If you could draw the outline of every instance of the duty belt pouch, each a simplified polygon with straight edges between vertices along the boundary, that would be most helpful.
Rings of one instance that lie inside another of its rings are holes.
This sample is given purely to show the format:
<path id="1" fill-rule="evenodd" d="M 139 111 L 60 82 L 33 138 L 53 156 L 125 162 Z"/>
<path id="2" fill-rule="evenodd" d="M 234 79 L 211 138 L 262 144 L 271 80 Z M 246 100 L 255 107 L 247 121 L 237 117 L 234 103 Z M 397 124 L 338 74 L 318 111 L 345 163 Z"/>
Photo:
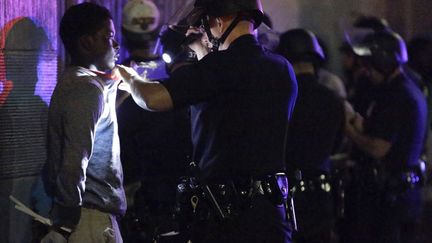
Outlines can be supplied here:
<path id="1" fill-rule="evenodd" d="M 195 217 L 196 212 L 198 212 L 197 207 L 200 202 L 201 194 L 202 194 L 200 190 L 199 186 L 195 177 L 181 177 L 178 186 L 177 184 L 176 196 L 175 217 L 179 224 L 182 228 L 179 230 L 187 230 L 186 228 L 190 226 L 191 222 L 193 222 Z"/>
<path id="2" fill-rule="evenodd" d="M 265 180 L 260 182 L 265 196 L 276 206 L 285 208 L 286 218 L 292 225 L 295 231 L 298 231 L 295 210 L 293 197 L 289 195 L 288 179 L 284 173 L 278 173 L 274 175 L 267 176 Z"/>
<path id="3" fill-rule="evenodd" d="M 264 193 L 270 200 L 275 206 L 283 205 L 286 201 L 288 198 L 288 181 L 285 175 L 286 174 L 277 174 L 273 175 L 267 176 L 265 180 L 261 181 L 261 185 Z"/>

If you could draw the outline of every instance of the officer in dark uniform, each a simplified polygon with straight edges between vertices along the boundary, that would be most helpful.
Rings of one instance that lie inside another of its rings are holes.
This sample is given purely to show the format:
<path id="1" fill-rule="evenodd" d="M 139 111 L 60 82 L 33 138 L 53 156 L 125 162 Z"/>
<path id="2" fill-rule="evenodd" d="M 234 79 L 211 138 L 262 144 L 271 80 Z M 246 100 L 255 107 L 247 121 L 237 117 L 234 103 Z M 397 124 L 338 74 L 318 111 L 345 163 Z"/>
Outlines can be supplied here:
<path id="1" fill-rule="evenodd" d="M 414 79 L 418 80 L 417 84 L 423 92 L 424 95 L 427 101 L 428 107 L 427 136 L 426 134 L 426 138 L 430 140 L 430 131 L 432 123 L 432 34 L 424 34 L 417 36 L 410 40 L 407 45 L 408 47 L 409 61 L 405 67 L 405 69 Z M 429 144 L 425 144 L 425 148 L 423 154 L 423 159 L 429 161 L 432 154 L 432 149 L 430 143 Z"/>
<path id="2" fill-rule="evenodd" d="M 298 82 L 298 97 L 291 122 L 287 138 L 286 153 L 286 161 L 290 184 L 295 191 L 294 196 L 298 226 L 299 230 L 293 234 L 295 242 L 331 242 L 334 220 L 333 202 L 330 181 L 330 156 L 339 142 L 343 133 L 344 117 L 344 110 L 343 101 L 334 92 L 318 83 L 317 68 L 325 58 L 322 50 L 314 34 L 308 30 L 300 29 L 293 29 L 281 35 L 278 52 L 284 56 L 292 63 Z M 301 172 L 301 178 L 296 178 L 294 171 Z"/>
<path id="3" fill-rule="evenodd" d="M 340 49 L 342 53 L 342 64 L 345 74 L 347 82 L 346 88 L 347 86 L 348 99 L 359 114 L 363 115 L 365 114 L 370 103 L 373 99 L 375 93 L 375 89 L 368 78 L 364 74 L 365 66 L 362 59 L 357 56 L 352 49 L 352 46 L 348 43 L 356 40 L 355 39 L 358 32 L 372 31 L 382 31 L 391 29 L 388 23 L 385 19 L 372 16 L 362 15 L 355 20 L 352 27 L 354 33 L 349 33 L 348 35 L 350 39 L 345 42 Z"/>
<path id="4" fill-rule="evenodd" d="M 286 59 L 278 55 L 268 52 L 261 47 L 254 36 L 254 29 L 260 25 L 263 14 L 260 1 L 254 0 L 196 0 L 194 10 L 201 11 L 205 34 L 194 28 L 189 29 L 187 34 L 203 34 L 201 38 L 189 45 L 195 52 L 199 61 L 190 65 L 181 66 L 172 73 L 169 79 L 162 83 L 143 80 L 130 68 L 119 66 L 118 69 L 124 81 L 130 85 L 133 98 L 143 108 L 154 111 L 161 111 L 191 106 L 192 134 L 194 149 L 194 160 L 198 165 L 199 188 L 203 191 L 186 201 L 194 207 L 195 218 L 191 228 L 191 242 L 291 242 L 291 227 L 285 206 L 288 189 L 287 177 L 281 171 L 285 171 L 284 152 L 284 140 L 287 127 L 297 94 L 297 86 L 292 68 Z M 213 45 L 213 52 L 208 48 Z"/>
<path id="5" fill-rule="evenodd" d="M 426 102 L 420 90 L 412 80 L 404 73 L 402 66 L 407 60 L 406 46 L 402 38 L 394 32 L 383 31 L 367 35 L 360 43 L 356 43 L 356 54 L 362 57 L 367 65 L 367 71 L 370 79 L 377 88 L 377 95 L 369 108 L 364 120 L 347 105 L 346 126 L 346 134 L 358 149 L 363 152 L 363 157 L 357 161 L 355 182 L 357 186 L 356 211 L 351 219 L 354 224 L 351 242 L 416 242 L 415 226 L 421 211 L 420 174 L 418 168 L 420 163 L 419 158 L 423 147 L 426 124 Z"/>
<path id="6" fill-rule="evenodd" d="M 173 111 L 156 113 L 142 109 L 133 101 L 132 97 L 119 92 L 117 113 L 121 146 L 121 155 L 124 171 L 124 181 L 129 205 L 129 209 L 125 217 L 122 221 L 122 233 L 126 242 L 167 242 L 185 242 L 174 238 L 178 236 L 164 236 L 178 230 L 175 225 L 173 215 L 175 210 L 176 194 L 177 185 L 180 177 L 185 175 L 192 152 L 192 145 L 190 133 L 190 119 L 187 107 Z M 153 46 L 156 41 L 159 31 L 159 11 L 155 4 L 148 0 L 130 0 L 123 9 L 122 33 L 124 38 L 124 43 L 129 53 L 129 57 L 124 61 L 125 65 L 134 67 L 149 79 L 164 79 L 168 77 L 163 60 L 153 53 Z"/>

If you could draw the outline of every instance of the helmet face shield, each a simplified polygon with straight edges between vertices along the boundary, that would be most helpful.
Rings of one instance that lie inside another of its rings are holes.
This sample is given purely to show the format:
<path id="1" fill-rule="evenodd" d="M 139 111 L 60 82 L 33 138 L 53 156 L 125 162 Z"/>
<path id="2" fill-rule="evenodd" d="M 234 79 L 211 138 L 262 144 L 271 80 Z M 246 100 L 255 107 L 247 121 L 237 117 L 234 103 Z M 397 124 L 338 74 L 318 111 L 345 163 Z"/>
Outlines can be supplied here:
<path id="1" fill-rule="evenodd" d="M 407 49 L 404 41 L 397 33 L 389 31 L 372 32 L 373 33 L 367 34 L 357 41 L 351 41 L 350 45 L 354 53 L 358 56 L 363 57 L 367 57 L 367 61 L 371 64 L 371 66 L 382 73 L 386 74 L 392 71 L 400 65 L 406 63 L 408 59 Z"/>
<path id="2" fill-rule="evenodd" d="M 364 41 L 366 37 L 374 33 L 374 30 L 369 28 L 361 28 L 353 27 L 344 30 L 344 38 L 346 42 L 351 49 L 356 55 L 361 56 L 370 56 L 373 54 L 372 53 L 369 46 L 364 43 Z"/>

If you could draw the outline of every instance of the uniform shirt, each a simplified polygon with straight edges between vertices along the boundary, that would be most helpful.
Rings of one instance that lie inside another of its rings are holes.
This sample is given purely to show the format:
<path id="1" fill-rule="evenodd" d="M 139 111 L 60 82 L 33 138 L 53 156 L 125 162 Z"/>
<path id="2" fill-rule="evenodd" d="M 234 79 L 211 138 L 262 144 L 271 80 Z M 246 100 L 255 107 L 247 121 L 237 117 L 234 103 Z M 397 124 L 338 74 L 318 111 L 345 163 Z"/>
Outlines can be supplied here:
<path id="1" fill-rule="evenodd" d="M 52 191 L 57 206 L 67 208 L 70 214 L 79 214 L 79 206 L 91 206 L 106 212 L 119 215 L 123 215 L 126 209 L 125 197 L 122 183 L 123 177 L 122 168 L 120 160 L 120 151 L 115 108 L 115 103 L 117 88 L 117 84 L 112 81 L 103 80 L 91 71 L 81 67 L 73 67 L 66 70 L 62 80 L 60 80 L 53 94 L 49 110 L 48 139 L 48 160 L 46 165 L 49 187 Z"/>
<path id="2" fill-rule="evenodd" d="M 297 85 L 290 64 L 282 57 L 266 51 L 260 46 L 252 35 L 244 35 L 235 40 L 227 50 L 211 53 L 195 64 L 183 67 L 175 71 L 172 75 L 164 84 L 171 96 L 175 107 L 191 105 L 192 133 L 192 139 L 194 147 L 194 158 L 199 164 L 204 179 L 211 180 L 229 179 L 238 176 L 260 176 L 284 170 L 284 162 L 283 158 L 285 130 L 297 95 Z"/>
<path id="3" fill-rule="evenodd" d="M 427 111 L 425 98 L 418 87 L 409 79 L 405 75 L 401 74 L 380 87 L 379 92 L 370 110 L 370 115 L 365 122 L 365 133 L 370 136 L 383 139 L 391 143 L 392 145 L 390 150 L 384 159 L 385 166 L 391 171 L 398 171 L 405 170 L 409 167 L 417 164 L 423 147 L 426 128 Z"/>
<path id="4" fill-rule="evenodd" d="M 344 108 L 341 98 L 328 88 L 318 84 L 317 78 L 312 75 L 297 75 L 299 91 L 298 89 L 298 97 L 291 121 L 287 138 L 287 147 L 286 160 L 289 173 L 295 169 L 299 169 L 306 174 L 313 174 L 325 172 L 329 172 L 330 168 L 330 162 L 329 158 L 336 144 L 340 138 L 344 122 Z"/>

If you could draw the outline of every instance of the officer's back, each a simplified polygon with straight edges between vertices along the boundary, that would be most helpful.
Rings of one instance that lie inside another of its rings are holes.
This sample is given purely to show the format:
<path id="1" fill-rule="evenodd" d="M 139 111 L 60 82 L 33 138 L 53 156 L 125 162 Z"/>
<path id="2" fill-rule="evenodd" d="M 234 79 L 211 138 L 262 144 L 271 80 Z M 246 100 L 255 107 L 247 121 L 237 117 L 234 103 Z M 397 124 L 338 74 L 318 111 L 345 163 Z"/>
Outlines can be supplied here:
<path id="1" fill-rule="evenodd" d="M 205 102 L 192 107 L 192 111 L 202 122 L 192 122 L 195 127 L 204 132 L 200 134 L 193 134 L 193 141 L 204 146 L 197 149 L 196 157 L 202 156 L 201 161 L 207 161 L 218 166 L 210 171 L 214 175 L 232 176 L 240 174 L 247 175 L 265 174 L 279 170 L 284 167 L 281 151 L 283 146 L 284 133 L 279 132 L 285 130 L 290 105 L 288 97 L 296 90 L 292 75 L 289 64 L 284 58 L 266 51 L 260 46 L 252 35 L 245 35 L 236 40 L 227 50 L 209 54 L 199 63 L 198 68 L 207 71 L 206 79 L 213 80 L 222 86 L 219 93 L 215 94 L 211 102 Z"/>

